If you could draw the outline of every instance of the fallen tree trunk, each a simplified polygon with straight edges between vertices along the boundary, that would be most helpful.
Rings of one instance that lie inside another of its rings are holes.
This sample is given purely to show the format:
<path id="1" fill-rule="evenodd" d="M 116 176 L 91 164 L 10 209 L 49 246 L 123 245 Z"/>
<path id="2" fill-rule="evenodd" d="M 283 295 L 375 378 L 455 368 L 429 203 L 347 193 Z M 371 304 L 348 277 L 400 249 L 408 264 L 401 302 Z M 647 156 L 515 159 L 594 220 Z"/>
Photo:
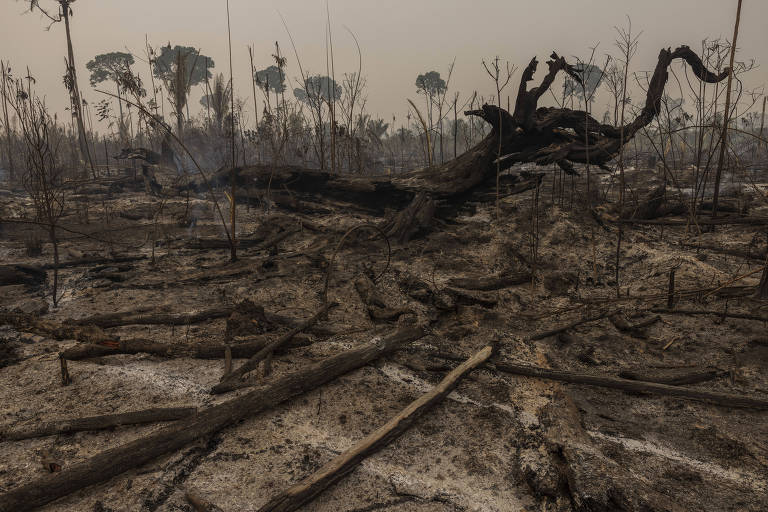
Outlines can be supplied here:
<path id="1" fill-rule="evenodd" d="M 476 368 L 484 364 L 493 355 L 493 346 L 486 346 L 453 370 L 433 389 L 421 396 L 384 425 L 323 466 L 313 474 L 274 497 L 261 507 L 258 512 L 288 512 L 297 510 L 350 472 L 364 459 L 380 450 L 398 437 L 429 409 L 444 399 L 459 383 L 463 377 Z"/>
<path id="2" fill-rule="evenodd" d="M 650 375 L 634 371 L 623 371 L 618 374 L 620 378 L 639 381 L 651 382 L 655 383 L 675 386 L 700 383 L 719 378 L 729 374 L 727 371 L 712 369 L 709 370 L 690 372 L 682 374 L 659 376 L 661 375 Z"/>
<path id="3" fill-rule="evenodd" d="M 195 346 L 179 345 L 170 345 L 142 339 L 134 339 L 95 343 L 82 343 L 74 346 L 60 353 L 64 359 L 74 361 L 113 355 L 144 353 L 164 357 L 188 357 L 202 359 L 222 359 L 225 355 L 226 349 L 230 347 L 232 358 L 249 358 L 264 348 L 272 340 L 264 335 L 251 341 L 230 344 L 208 343 Z M 290 341 L 274 351 L 279 352 L 309 345 L 311 341 L 309 336 L 298 334 Z"/>
<path id="4" fill-rule="evenodd" d="M 532 80 L 538 65 L 537 58 L 532 59 L 523 72 L 513 113 L 487 103 L 479 110 L 466 111 L 465 115 L 478 116 L 491 125 L 490 133 L 475 146 L 456 158 L 443 164 L 394 176 L 359 177 L 285 166 L 256 166 L 222 170 L 210 180 L 217 186 L 227 185 L 231 175 L 242 195 L 267 199 L 267 190 L 284 190 L 291 194 L 291 200 L 282 204 L 287 207 L 305 201 L 316 202 L 318 195 L 380 216 L 393 207 L 401 212 L 383 223 L 383 228 L 390 239 L 404 243 L 428 226 L 433 215 L 450 216 L 479 188 L 496 188 L 498 170 L 503 171 L 518 163 L 556 164 L 567 173 L 576 174 L 572 163 L 588 163 L 602 166 L 617 155 L 621 147 L 652 121 L 661 109 L 661 101 L 668 78 L 668 69 L 674 59 L 685 59 L 698 79 L 710 83 L 719 82 L 729 76 L 729 69 L 717 74 L 708 71 L 699 57 L 686 45 L 673 50 L 662 49 L 647 89 L 645 105 L 636 119 L 621 128 L 602 124 L 583 111 L 558 108 L 537 108 L 539 100 L 551 86 L 560 70 L 565 72 L 578 82 L 582 82 L 579 71 L 554 52 L 547 63 L 549 70 L 539 86 L 528 90 L 528 82 Z M 521 174 L 508 177 L 517 192 L 539 185 L 542 175 Z M 201 182 L 190 185 L 200 190 L 205 186 Z"/>
<path id="5" fill-rule="evenodd" d="M 223 357 L 225 348 L 224 344 L 205 344 L 191 347 L 163 344 L 144 339 L 135 339 L 121 340 L 103 331 L 100 327 L 90 324 L 88 319 L 82 319 L 83 325 L 72 325 L 78 321 L 57 322 L 50 320 L 41 320 L 29 315 L 14 313 L 0 313 L 0 325 L 11 325 L 20 332 L 28 332 L 58 340 L 77 340 L 85 343 L 66 350 L 61 354 L 65 359 L 76 360 L 109 355 L 124 354 L 147 353 L 166 357 L 173 356 L 185 356 L 206 359 Z M 250 342 L 232 344 L 234 357 L 249 357 L 263 348 L 270 340 L 266 338 L 260 338 Z M 263 318 L 270 326 L 279 325 L 294 328 L 301 324 L 294 319 L 271 313 L 263 312 Z M 109 318 L 106 324 L 112 326 L 129 325 L 137 322 L 136 314 L 128 312 L 125 317 Z M 318 335 L 332 335 L 337 333 L 322 326 L 310 326 L 308 330 Z M 309 339 L 299 336 L 301 339 L 286 344 L 286 348 L 308 345 Z M 117 318 L 126 318 L 128 323 L 117 322 Z"/>
<path id="6" fill-rule="evenodd" d="M 204 410 L 194 416 L 122 445 L 102 452 L 82 462 L 64 468 L 53 478 L 47 475 L 15 488 L 0 495 L 0 512 L 20 512 L 29 511 L 91 485 L 105 481 L 124 472 L 142 465 L 162 455 L 179 449 L 191 442 L 204 436 L 213 434 L 238 421 L 273 407 L 293 397 L 314 389 L 387 353 L 395 351 L 406 343 L 417 340 L 426 334 L 423 328 L 412 327 L 396 331 L 384 337 L 377 337 L 352 349 L 277 379 L 253 390 L 242 396 Z"/>
<path id="7" fill-rule="evenodd" d="M 168 284 L 172 284 L 175 286 L 182 285 L 203 283 L 222 278 L 231 279 L 247 274 L 251 274 L 263 264 L 265 260 L 263 259 L 242 259 L 219 268 L 210 268 L 197 272 L 185 275 L 171 282 L 158 280 L 139 285 L 132 284 L 131 287 L 142 288 L 161 288 Z"/>
<path id="8" fill-rule="evenodd" d="M 756 293 L 756 297 L 763 300 L 768 299 L 768 259 L 766 262 L 761 278 L 761 280 Z"/>
<path id="9" fill-rule="evenodd" d="M 638 393 L 649 393 L 686 399 L 708 402 L 725 407 L 763 410 L 768 409 L 768 399 L 757 398 L 745 395 L 705 391 L 662 384 L 610 377 L 598 376 L 574 372 L 554 370 L 535 366 L 500 362 L 493 365 L 500 372 L 533 377 L 554 380 L 577 384 L 582 384 Z"/>
<path id="10" fill-rule="evenodd" d="M 43 267 L 21 264 L 13 264 L 11 265 L 4 265 L 0 266 L 0 286 L 13 285 L 18 285 L 39 286 L 45 283 L 47 275 Z"/>
<path id="11" fill-rule="evenodd" d="M 239 248 L 256 248 L 267 249 L 275 246 L 299 231 L 284 231 L 267 238 L 238 238 L 236 245 Z M 230 246 L 228 241 L 216 238 L 198 238 L 187 243 L 185 247 L 197 249 L 228 249 Z"/>
<path id="12" fill-rule="evenodd" d="M 695 315 L 712 315 L 727 318 L 733 318 L 768 322 L 768 316 L 762 316 L 743 313 L 729 312 L 725 311 L 705 310 L 675 309 L 654 308 L 651 311 L 655 313 L 664 314 Z"/>
<path id="13" fill-rule="evenodd" d="M 193 415 L 198 411 L 196 407 L 177 407 L 175 408 L 160 408 L 106 415 L 84 417 L 40 423 L 31 428 L 25 429 L 17 429 L 0 432 L 0 441 L 9 440 L 20 440 L 83 431 L 103 430 L 125 425 L 151 423 L 178 420 Z"/>
<path id="14" fill-rule="evenodd" d="M 216 319 L 229 317 L 237 310 L 237 306 L 220 306 L 192 313 L 147 313 L 140 311 L 128 311 L 96 315 L 79 319 L 69 319 L 65 323 L 81 326 L 94 326 L 100 328 L 111 328 L 129 325 L 188 325 Z M 266 324 L 280 326 L 295 327 L 301 323 L 291 318 L 276 314 L 267 312 L 261 308 L 257 320 Z"/>
<path id="15" fill-rule="evenodd" d="M 195 490 L 187 488 L 185 492 L 185 497 L 196 512 L 222 512 L 219 507 L 203 497 Z"/>
<path id="16" fill-rule="evenodd" d="M 489 292 L 478 291 L 456 288 L 448 286 L 443 289 L 443 292 L 449 295 L 453 300 L 455 304 L 470 305 L 478 304 L 484 307 L 494 307 L 498 302 L 498 296 Z"/>
<path id="17" fill-rule="evenodd" d="M 462 278 L 453 278 L 448 280 L 447 284 L 452 287 L 460 288 L 468 290 L 485 291 L 493 291 L 521 284 L 530 283 L 531 277 L 530 272 L 518 272 L 516 273 L 503 273 L 493 276 L 468 277 Z"/>
<path id="18" fill-rule="evenodd" d="M 82 258 L 61 262 L 58 265 L 58 269 L 84 266 L 101 265 L 108 265 L 146 260 L 148 256 L 142 255 L 138 255 L 136 256 L 121 256 L 102 258 Z M 40 267 L 46 269 L 53 269 L 55 264 L 45 264 Z"/>
<path id="19" fill-rule="evenodd" d="M 717 246 L 715 245 L 680 242 L 680 245 L 687 248 L 692 248 L 697 250 L 697 252 L 701 250 L 710 251 L 746 259 L 749 260 L 755 259 L 760 260 L 765 260 L 768 255 L 768 249 L 762 250 L 755 248 L 753 253 L 753 247 L 748 247 L 742 250 Z"/>
<path id="20" fill-rule="evenodd" d="M 619 219 L 615 221 L 620 223 L 627 224 L 656 225 L 671 226 L 687 226 L 695 224 L 702 225 L 737 225 L 760 226 L 768 225 L 768 217 L 722 217 L 718 218 L 698 218 L 694 221 L 688 220 L 640 219 Z"/>
<path id="21" fill-rule="evenodd" d="M 69 348 L 60 353 L 60 357 L 66 360 L 74 361 L 111 355 L 144 353 L 166 357 L 177 355 L 179 351 L 178 348 L 171 345 L 157 343 L 150 340 L 140 339 L 131 339 L 127 340 L 116 340 L 104 341 L 96 343 L 82 343 Z"/>
<path id="22" fill-rule="evenodd" d="M 99 315 L 68 321 L 76 325 L 91 325 L 103 328 L 110 328 L 129 325 L 188 325 L 215 319 L 224 318 L 230 315 L 233 309 L 230 305 L 229 307 L 218 307 L 191 313 L 156 313 L 146 314 L 131 312 L 122 312 Z"/>
<path id="23" fill-rule="evenodd" d="M 30 315 L 11 313 L 0 313 L 0 325 L 11 325 L 17 330 L 23 332 L 29 332 L 53 339 L 62 340 L 70 339 L 91 343 L 96 343 L 114 340 L 114 336 L 110 336 L 98 327 L 89 325 L 85 326 L 70 325 L 49 320 L 42 320 Z"/>

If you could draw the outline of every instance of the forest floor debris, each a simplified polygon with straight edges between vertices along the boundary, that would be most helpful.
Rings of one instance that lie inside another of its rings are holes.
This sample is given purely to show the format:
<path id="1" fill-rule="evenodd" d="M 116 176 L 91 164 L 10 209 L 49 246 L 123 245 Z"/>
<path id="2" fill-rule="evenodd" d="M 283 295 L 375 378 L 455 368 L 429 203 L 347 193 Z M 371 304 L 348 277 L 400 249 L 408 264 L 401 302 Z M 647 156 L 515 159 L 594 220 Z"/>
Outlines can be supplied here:
<path id="1" fill-rule="evenodd" d="M 9 281 L 0 286 L 3 325 L 0 329 L 0 431 L 62 418 L 110 415 L 150 409 L 196 407 L 201 414 L 247 396 L 249 389 L 210 394 L 222 382 L 227 352 L 235 369 L 260 352 L 269 359 L 270 375 L 255 371 L 232 387 L 268 386 L 395 330 L 428 324 L 430 333 L 393 353 L 270 409 L 191 439 L 181 447 L 44 506 L 40 510 L 191 510 L 189 502 L 212 503 L 224 511 L 257 510 L 273 496 L 303 480 L 437 385 L 452 367 L 493 341 L 500 354 L 465 378 L 459 387 L 401 436 L 301 509 L 306 511 L 361 510 L 375 502 L 387 510 L 529 510 L 570 511 L 580 507 L 670 510 L 763 510 L 768 462 L 766 412 L 513 375 L 502 371 L 504 362 L 624 382 L 652 381 L 660 389 L 670 387 L 768 400 L 768 344 L 764 343 L 768 304 L 753 297 L 766 248 L 765 229 L 744 222 L 701 229 L 674 224 L 625 227 L 618 287 L 615 281 L 615 225 L 597 226 L 592 216 L 541 199 L 538 250 L 532 259 L 530 238 L 531 196 L 523 193 L 506 199 L 498 222 L 492 204 L 471 204 L 458 216 L 404 245 L 392 245 L 389 259 L 385 242 L 369 230 L 359 230 L 332 254 L 342 236 L 353 226 L 380 222 L 378 218 L 329 206 L 327 214 L 276 213 L 238 204 L 240 261 L 229 264 L 225 238 L 210 209 L 197 208 L 195 225 L 182 225 L 175 220 L 186 199 L 170 198 L 158 220 L 157 245 L 108 257 L 102 242 L 80 237 L 63 240 L 59 304 L 54 308 L 43 273 L 50 272 L 50 247 L 34 258 L 25 255 L 24 240 L 35 226 L 5 223 L 0 249 Z M 153 438 L 196 417 L 167 424 L 119 425 L 107 430 L 71 432 L 25 440 L 0 440 L 0 494 L 27 488 L 52 476 L 44 462 L 55 461 L 58 478 L 107 451 Z M 151 211 L 158 199 L 127 191 L 104 201 L 110 211 Z M 146 218 L 113 217 L 123 243 L 138 246 L 147 241 Z M 59 353 L 64 353 L 72 384 L 61 386 Z M 759 202 L 750 209 L 749 219 L 768 218 L 768 208 Z M 81 225 L 72 217 L 72 228 L 98 232 L 98 224 Z M 675 271 L 672 308 L 668 308 L 671 270 Z M 542 199 L 553 186 L 548 177 L 541 185 Z"/>

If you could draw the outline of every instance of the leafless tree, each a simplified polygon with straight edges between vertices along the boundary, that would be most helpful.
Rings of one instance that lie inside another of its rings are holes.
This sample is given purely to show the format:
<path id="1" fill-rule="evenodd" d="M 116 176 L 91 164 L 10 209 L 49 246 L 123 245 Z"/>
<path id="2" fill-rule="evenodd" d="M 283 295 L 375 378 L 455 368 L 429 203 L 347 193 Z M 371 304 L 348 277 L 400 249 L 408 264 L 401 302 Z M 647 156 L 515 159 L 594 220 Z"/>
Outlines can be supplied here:
<path id="1" fill-rule="evenodd" d="M 32 86 L 34 79 L 29 75 L 24 79 L 6 78 L 6 85 L 3 89 L 5 99 L 14 111 L 19 123 L 21 135 L 24 143 L 23 157 L 25 172 L 23 176 L 23 184 L 33 203 L 36 217 L 35 221 L 47 229 L 49 240 L 52 246 L 54 264 L 52 298 L 55 306 L 58 301 L 58 270 L 59 260 L 57 227 L 65 209 L 65 193 L 63 169 L 58 160 L 59 148 L 64 137 L 49 113 L 44 100 L 37 96 Z"/>
<path id="2" fill-rule="evenodd" d="M 2 106 L 3 122 L 5 130 L 6 140 L 6 156 L 10 174 L 9 177 L 12 181 L 15 179 L 15 168 L 13 154 L 14 153 L 12 139 L 13 141 L 12 128 L 9 121 L 8 110 L 8 102 L 6 93 L 7 85 L 6 78 L 10 72 L 10 68 L 6 62 L 0 61 L 0 75 L 2 82 L 0 82 L 0 94 L 2 98 Z"/>
<path id="3" fill-rule="evenodd" d="M 721 143 L 716 172 L 714 188 L 712 218 L 716 217 L 719 197 L 720 193 L 720 184 L 724 161 L 728 135 L 728 128 L 731 117 L 731 112 L 730 108 L 735 54 L 738 35 L 742 4 L 742 0 L 738 0 L 736 18 L 734 26 L 734 33 L 730 51 L 730 59 L 729 72 L 726 93 L 724 121 L 721 136 Z"/>
<path id="4" fill-rule="evenodd" d="M 496 56 L 489 66 L 484 60 L 482 63 L 484 68 L 495 84 L 497 105 L 499 113 L 498 125 L 500 133 L 499 136 L 499 145 L 497 153 L 497 158 L 502 157 L 502 146 L 501 139 L 503 136 L 502 132 L 501 93 L 509 83 L 516 69 L 515 66 L 511 66 L 507 60 L 505 69 L 503 70 L 498 56 Z M 497 159 L 496 166 L 496 208 L 497 220 L 500 215 L 500 163 Z"/>
<path id="5" fill-rule="evenodd" d="M 636 35 L 632 33 L 632 28 L 631 19 L 628 19 L 628 24 L 627 28 L 616 28 L 619 36 L 615 43 L 621 53 L 620 60 L 624 73 L 622 84 L 620 123 L 620 145 L 618 155 L 618 165 L 620 176 L 619 207 L 619 211 L 622 212 L 624 208 L 625 190 L 624 155 L 625 146 L 624 129 L 625 114 L 627 101 L 627 83 L 630 63 L 637 50 L 639 34 Z M 620 255 L 623 232 L 623 225 L 619 223 L 616 252 L 616 263 L 615 276 L 617 297 L 620 293 Z"/>

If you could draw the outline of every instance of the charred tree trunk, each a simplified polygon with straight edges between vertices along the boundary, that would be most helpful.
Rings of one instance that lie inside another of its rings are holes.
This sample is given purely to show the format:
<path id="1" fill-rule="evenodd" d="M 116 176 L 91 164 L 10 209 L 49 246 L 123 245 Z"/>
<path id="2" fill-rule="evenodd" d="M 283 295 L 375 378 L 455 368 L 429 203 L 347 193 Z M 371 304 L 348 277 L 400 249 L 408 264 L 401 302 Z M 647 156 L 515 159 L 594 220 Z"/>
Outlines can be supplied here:
<path id="1" fill-rule="evenodd" d="M 758 299 L 768 299 L 768 259 L 766 259 L 766 264 L 763 271 L 760 283 L 758 287 L 757 294 Z"/>
<path id="2" fill-rule="evenodd" d="M 238 185 L 251 190 L 243 194 L 244 201 L 257 190 L 265 190 L 270 182 L 273 190 L 286 188 L 297 198 L 290 206 L 300 208 L 301 200 L 316 200 L 321 196 L 379 214 L 393 207 L 401 212 L 383 224 L 388 236 L 404 243 L 428 224 L 432 216 L 454 211 L 478 188 L 495 186 L 497 158 L 503 171 L 518 163 L 533 163 L 544 166 L 555 163 L 568 174 L 576 174 L 572 163 L 586 163 L 588 157 L 591 164 L 604 165 L 617 155 L 621 146 L 630 140 L 658 114 L 670 64 L 675 59 L 685 59 L 698 79 L 710 83 L 719 82 L 729 75 L 728 69 L 718 75 L 707 70 L 699 57 L 686 45 L 673 50 L 662 49 L 648 88 L 645 105 L 638 118 L 623 127 L 602 124 L 583 111 L 560 108 L 537 108 L 538 101 L 551 86 L 560 71 L 565 71 L 581 84 L 577 70 L 554 52 L 548 62 L 549 71 L 539 86 L 527 89 L 539 62 L 534 58 L 524 70 L 513 113 L 496 106 L 486 104 L 479 110 L 466 111 L 465 115 L 478 116 L 493 127 L 485 138 L 462 155 L 441 165 L 413 171 L 394 177 L 361 178 L 285 167 L 249 167 L 236 170 Z M 522 176 L 508 178 L 512 182 L 523 180 L 538 183 L 540 176 Z M 217 177 L 221 186 L 226 183 L 229 170 L 222 170 Z M 519 182 L 512 193 L 528 189 Z"/>

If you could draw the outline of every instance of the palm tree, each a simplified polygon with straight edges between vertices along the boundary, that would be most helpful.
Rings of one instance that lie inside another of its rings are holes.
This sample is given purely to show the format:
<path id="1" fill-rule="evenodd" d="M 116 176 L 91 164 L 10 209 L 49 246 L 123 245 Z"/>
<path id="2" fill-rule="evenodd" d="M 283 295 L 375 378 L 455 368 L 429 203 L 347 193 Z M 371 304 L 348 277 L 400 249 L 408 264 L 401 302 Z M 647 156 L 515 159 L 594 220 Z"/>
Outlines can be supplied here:
<path id="1" fill-rule="evenodd" d="M 219 74 L 214 77 L 214 81 L 211 93 L 204 96 L 200 101 L 203 106 L 209 108 L 213 111 L 213 126 L 219 135 L 223 130 L 223 123 L 230 111 L 231 86 L 225 83 L 223 74 Z"/>
<path id="2" fill-rule="evenodd" d="M 382 141 L 382 138 L 386 133 L 389 127 L 389 124 L 384 122 L 382 119 L 376 119 L 374 120 L 368 120 L 366 127 L 366 132 L 367 136 L 371 142 L 377 145 L 381 145 Z"/>

